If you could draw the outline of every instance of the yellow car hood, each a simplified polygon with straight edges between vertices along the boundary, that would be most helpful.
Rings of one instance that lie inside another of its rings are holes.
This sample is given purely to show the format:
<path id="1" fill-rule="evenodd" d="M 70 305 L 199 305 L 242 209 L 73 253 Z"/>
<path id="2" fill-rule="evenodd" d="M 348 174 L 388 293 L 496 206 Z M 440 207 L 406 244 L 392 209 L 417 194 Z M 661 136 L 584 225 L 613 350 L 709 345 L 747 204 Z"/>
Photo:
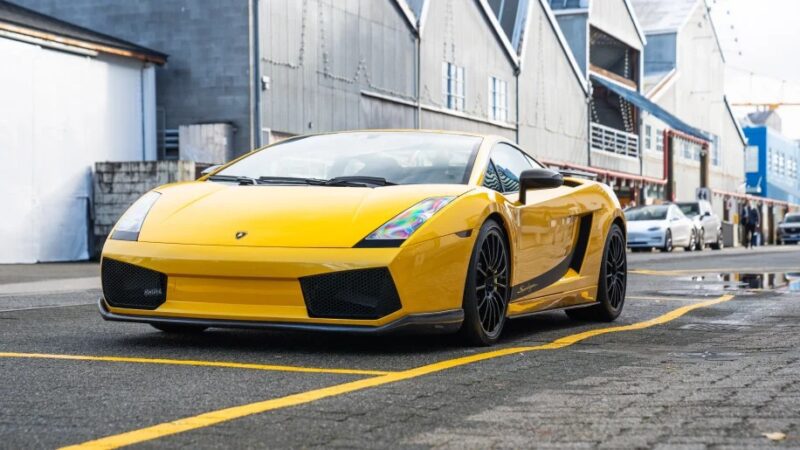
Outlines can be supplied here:
<path id="1" fill-rule="evenodd" d="M 287 186 L 275 185 L 244 186 L 213 182 L 191 182 L 166 186 L 156 190 L 162 194 L 149 212 L 139 235 L 139 241 L 178 244 L 283 247 L 351 247 L 396 215 L 420 201 L 430 197 L 448 195 L 457 196 L 471 189 L 466 185 L 407 185 L 370 188 L 356 187 Z M 245 235 L 237 239 L 237 233 Z"/>

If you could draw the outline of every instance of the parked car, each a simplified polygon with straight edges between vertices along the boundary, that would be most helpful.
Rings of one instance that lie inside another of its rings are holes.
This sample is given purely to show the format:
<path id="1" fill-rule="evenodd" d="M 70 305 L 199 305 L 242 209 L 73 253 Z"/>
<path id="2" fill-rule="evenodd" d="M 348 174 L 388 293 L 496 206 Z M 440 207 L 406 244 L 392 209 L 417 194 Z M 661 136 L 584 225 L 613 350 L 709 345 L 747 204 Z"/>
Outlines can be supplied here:
<path id="1" fill-rule="evenodd" d="M 713 211 L 710 202 L 703 200 L 698 201 L 684 202 L 677 202 L 676 204 L 681 210 L 685 216 L 693 221 L 696 232 L 696 250 L 703 250 L 707 243 L 714 251 L 723 248 L 722 223 L 719 217 Z"/>
<path id="2" fill-rule="evenodd" d="M 778 226 L 777 235 L 779 244 L 795 243 L 796 244 L 800 242 L 800 213 L 789 213 L 784 218 L 782 222 Z"/>
<path id="3" fill-rule="evenodd" d="M 634 251 L 648 251 L 658 247 L 661 251 L 670 252 L 676 246 L 684 247 L 688 252 L 696 248 L 696 239 L 697 233 L 692 220 L 688 219 L 680 209 L 674 204 L 635 207 L 624 211 L 628 223 L 627 232 L 627 245 Z"/>

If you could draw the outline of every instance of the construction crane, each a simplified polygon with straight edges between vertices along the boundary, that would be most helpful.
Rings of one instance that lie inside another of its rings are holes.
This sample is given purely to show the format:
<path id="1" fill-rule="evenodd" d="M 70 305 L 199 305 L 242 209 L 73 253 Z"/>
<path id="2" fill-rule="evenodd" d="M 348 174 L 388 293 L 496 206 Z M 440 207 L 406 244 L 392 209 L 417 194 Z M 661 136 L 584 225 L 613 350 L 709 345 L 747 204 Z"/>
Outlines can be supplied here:
<path id="1" fill-rule="evenodd" d="M 770 111 L 776 111 L 779 107 L 788 106 L 800 106 L 800 102 L 781 102 L 769 103 L 747 102 L 735 102 L 730 104 L 731 106 L 752 107 L 764 107 Z"/>

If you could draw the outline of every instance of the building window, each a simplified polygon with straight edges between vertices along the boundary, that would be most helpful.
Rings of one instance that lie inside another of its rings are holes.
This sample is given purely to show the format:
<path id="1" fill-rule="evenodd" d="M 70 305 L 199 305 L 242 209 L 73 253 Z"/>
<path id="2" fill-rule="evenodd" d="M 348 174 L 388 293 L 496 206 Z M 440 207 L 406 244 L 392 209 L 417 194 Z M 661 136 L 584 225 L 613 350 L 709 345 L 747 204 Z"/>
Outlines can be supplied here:
<path id="1" fill-rule="evenodd" d="M 652 140 L 651 136 L 652 132 L 652 129 L 650 125 L 645 125 L 644 144 L 645 149 L 649 150 L 652 149 Z"/>
<path id="2" fill-rule="evenodd" d="M 465 98 L 464 79 L 464 68 L 447 62 L 443 62 L 442 69 L 442 97 L 444 108 L 460 111 L 464 111 Z"/>
<path id="3" fill-rule="evenodd" d="M 690 145 L 687 141 L 681 141 L 682 154 L 683 158 L 691 160 L 692 159 L 693 159 L 691 146 Z"/>
<path id="4" fill-rule="evenodd" d="M 663 152 L 664 143 L 664 139 L 663 130 L 657 129 L 656 130 L 656 151 L 661 152 Z"/>
<path id="5" fill-rule="evenodd" d="M 505 81 L 490 75 L 489 80 L 489 107 L 490 119 L 497 121 L 507 121 L 508 113 L 508 107 L 507 84 Z"/>

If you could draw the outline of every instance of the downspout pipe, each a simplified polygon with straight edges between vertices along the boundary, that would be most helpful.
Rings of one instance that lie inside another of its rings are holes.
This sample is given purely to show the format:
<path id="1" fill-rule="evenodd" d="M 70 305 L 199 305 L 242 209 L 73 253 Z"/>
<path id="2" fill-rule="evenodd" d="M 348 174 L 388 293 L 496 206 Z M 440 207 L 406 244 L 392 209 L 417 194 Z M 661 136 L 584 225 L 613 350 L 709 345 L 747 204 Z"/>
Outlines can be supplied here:
<path id="1" fill-rule="evenodd" d="M 420 30 L 421 22 L 418 17 L 416 24 L 415 42 L 416 54 L 416 68 L 415 79 L 416 101 L 416 109 L 415 126 L 418 130 L 422 128 L 421 113 L 421 39 L 421 35 Z"/>
<path id="2" fill-rule="evenodd" d="M 253 58 L 254 65 L 252 73 L 254 78 L 253 83 L 255 90 L 255 143 L 257 148 L 263 147 L 262 116 L 262 96 L 261 73 L 260 36 L 260 9 L 259 0 L 252 0 L 253 4 L 252 8 L 253 22 Z"/>

